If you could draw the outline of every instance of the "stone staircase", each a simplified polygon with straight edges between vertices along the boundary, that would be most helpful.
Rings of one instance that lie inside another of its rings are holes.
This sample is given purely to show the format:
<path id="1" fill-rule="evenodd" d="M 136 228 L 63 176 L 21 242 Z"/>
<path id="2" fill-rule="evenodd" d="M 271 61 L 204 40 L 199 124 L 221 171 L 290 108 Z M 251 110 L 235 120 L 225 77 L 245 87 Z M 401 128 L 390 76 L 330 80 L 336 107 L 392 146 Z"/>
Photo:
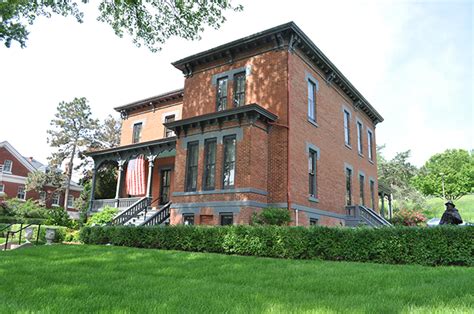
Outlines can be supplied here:
<path id="1" fill-rule="evenodd" d="M 353 227 L 361 226 L 365 226 L 377 228 L 381 227 L 392 226 L 389 222 L 378 213 L 370 208 L 360 205 L 355 205 L 353 206 L 346 206 L 347 216 L 346 222 L 346 226 Z"/>
<path id="2" fill-rule="evenodd" d="M 164 205 L 158 209 L 150 207 L 150 200 L 146 197 L 141 199 L 125 210 L 119 213 L 112 221 L 112 225 L 142 226 L 149 226 L 165 224 L 169 222 L 170 214 L 170 208 L 171 202 Z"/>

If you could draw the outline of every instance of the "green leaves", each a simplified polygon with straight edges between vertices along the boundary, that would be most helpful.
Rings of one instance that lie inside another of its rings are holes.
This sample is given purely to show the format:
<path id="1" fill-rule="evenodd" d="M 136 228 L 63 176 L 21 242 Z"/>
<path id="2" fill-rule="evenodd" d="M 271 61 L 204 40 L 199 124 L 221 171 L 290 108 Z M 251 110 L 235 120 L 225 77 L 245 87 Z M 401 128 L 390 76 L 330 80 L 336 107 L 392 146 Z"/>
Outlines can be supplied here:
<path id="1" fill-rule="evenodd" d="M 98 7 L 99 15 L 97 19 L 110 25 L 117 36 L 122 37 L 127 34 L 131 37 L 134 44 L 139 48 L 143 45 L 153 52 L 160 50 L 163 43 L 171 37 L 175 36 L 190 40 L 200 39 L 200 34 L 206 26 L 218 29 L 226 20 L 223 14 L 225 10 L 240 11 L 244 8 L 240 5 L 234 6 L 227 0 L 201 0 L 197 1 L 187 0 L 101 0 Z M 6 46 L 10 47 L 12 41 L 17 41 L 24 48 L 28 39 L 28 33 L 25 22 L 33 24 L 37 16 L 50 17 L 54 14 L 65 16 L 73 15 L 78 22 L 82 23 L 83 15 L 78 6 L 79 2 L 88 3 L 88 0 L 76 1 L 62 1 L 46 0 L 40 1 L 16 0 L 9 0 L 5 2 L 0 2 L 0 41 L 4 41 Z"/>
<path id="2" fill-rule="evenodd" d="M 434 155 L 430 158 L 420 170 L 420 173 L 413 179 L 413 183 L 424 195 L 431 195 L 439 197 L 443 197 L 443 183 L 444 181 L 445 199 L 456 200 L 467 194 L 473 192 L 474 186 L 474 158 L 473 154 L 461 149 L 449 149 L 442 153 Z"/>

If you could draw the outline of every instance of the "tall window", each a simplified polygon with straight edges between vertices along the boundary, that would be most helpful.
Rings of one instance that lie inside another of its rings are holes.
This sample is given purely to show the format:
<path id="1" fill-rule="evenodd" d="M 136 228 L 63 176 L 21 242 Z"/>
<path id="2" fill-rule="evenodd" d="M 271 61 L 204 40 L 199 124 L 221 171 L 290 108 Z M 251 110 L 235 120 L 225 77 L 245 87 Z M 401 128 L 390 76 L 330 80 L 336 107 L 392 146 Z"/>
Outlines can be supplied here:
<path id="1" fill-rule="evenodd" d="M 69 208 L 73 208 L 74 206 L 74 197 L 72 195 L 68 195 L 67 206 Z"/>
<path id="2" fill-rule="evenodd" d="M 313 197 L 316 197 L 317 185 L 316 179 L 316 175 L 317 165 L 316 166 L 317 158 L 317 152 L 310 149 L 309 151 L 308 164 L 309 184 L 309 195 Z"/>
<path id="3" fill-rule="evenodd" d="M 226 188 L 233 187 L 235 182 L 235 168 L 236 146 L 236 136 L 225 136 L 224 139 L 224 153 L 223 176 L 223 187 Z"/>
<path id="4" fill-rule="evenodd" d="M 4 193 L 4 184 L 0 184 L 0 193 Z"/>
<path id="5" fill-rule="evenodd" d="M 45 191 L 41 191 L 39 192 L 40 202 L 41 204 L 45 204 L 46 200 L 46 193 Z"/>
<path id="6" fill-rule="evenodd" d="M 171 137 L 175 136 L 175 135 L 174 131 L 165 127 L 165 138 Z M 170 115 L 165 117 L 165 121 L 164 122 L 166 123 L 175 121 L 175 115 Z"/>
<path id="7" fill-rule="evenodd" d="M 207 139 L 205 142 L 205 152 L 204 150 L 205 158 L 204 176 L 203 183 L 203 189 L 207 190 L 211 190 L 215 189 L 215 182 L 216 160 L 216 143 L 217 143 L 216 139 Z"/>
<path id="8" fill-rule="evenodd" d="M 313 121 L 315 122 L 316 120 L 316 85 L 310 80 L 308 80 L 308 118 Z"/>
<path id="9" fill-rule="evenodd" d="M 220 216 L 220 224 L 223 225 L 233 225 L 233 214 L 231 213 L 222 213 Z"/>
<path id="10" fill-rule="evenodd" d="M 12 169 L 12 161 L 10 160 L 5 160 L 4 163 L 3 168 L 3 172 L 7 172 L 11 173 Z"/>
<path id="11" fill-rule="evenodd" d="M 242 72 L 235 75 L 234 76 L 234 106 L 237 107 L 241 106 L 245 104 L 245 92 L 246 76 L 246 72 Z"/>
<path id="12" fill-rule="evenodd" d="M 229 78 L 225 77 L 217 80 L 217 111 L 221 111 L 226 109 L 227 105 L 227 91 L 228 79 Z"/>
<path id="13" fill-rule="evenodd" d="M 25 187 L 23 186 L 19 186 L 18 189 L 17 198 L 23 200 L 27 199 L 26 198 L 26 194 Z"/>
<path id="14" fill-rule="evenodd" d="M 350 114 L 348 111 L 344 110 L 344 132 L 345 144 L 350 146 Z"/>
<path id="15" fill-rule="evenodd" d="M 369 130 L 367 131 L 368 139 L 368 158 L 369 160 L 373 160 L 373 135 L 371 131 Z"/>
<path id="16" fill-rule="evenodd" d="M 365 202 L 364 191 L 365 180 L 364 176 L 360 174 L 359 177 L 360 195 L 360 199 L 359 204 L 363 206 L 365 206 Z"/>
<path id="17" fill-rule="evenodd" d="M 189 142 L 187 149 L 187 156 L 186 179 L 186 191 L 196 191 L 197 187 L 198 162 L 199 142 Z"/>
<path id="18" fill-rule="evenodd" d="M 352 205 L 352 171 L 350 168 L 346 168 L 346 204 L 347 206 Z"/>
<path id="19" fill-rule="evenodd" d="M 52 201 L 52 205 L 55 206 L 59 206 L 60 201 L 60 197 L 59 192 L 58 194 L 57 192 L 53 194 Z"/>
<path id="20" fill-rule="evenodd" d="M 375 186 L 374 186 L 375 184 L 373 180 L 370 180 L 370 187 L 371 203 L 371 208 L 375 210 Z"/>
<path id="21" fill-rule="evenodd" d="M 358 149 L 358 153 L 361 154 L 363 153 L 363 137 L 362 133 L 363 127 L 361 122 L 357 121 L 357 131 Z"/>
<path id="22" fill-rule="evenodd" d="M 136 143 L 140 142 L 141 137 L 141 133 L 143 124 L 142 122 L 138 123 L 135 123 L 133 127 L 133 134 L 132 143 Z"/>

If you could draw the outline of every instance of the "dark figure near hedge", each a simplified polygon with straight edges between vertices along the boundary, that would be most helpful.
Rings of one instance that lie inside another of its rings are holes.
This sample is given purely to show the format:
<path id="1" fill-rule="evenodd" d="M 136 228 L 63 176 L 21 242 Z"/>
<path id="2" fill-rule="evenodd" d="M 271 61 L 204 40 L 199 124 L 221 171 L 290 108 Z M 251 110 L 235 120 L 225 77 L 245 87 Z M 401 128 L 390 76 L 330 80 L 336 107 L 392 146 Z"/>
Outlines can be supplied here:
<path id="1" fill-rule="evenodd" d="M 455 204 L 451 201 L 449 201 L 445 203 L 446 207 L 446 209 L 442 216 L 440 223 L 440 225 L 450 224 L 453 225 L 458 225 L 463 223 L 463 221 L 458 211 L 455 207 Z"/>

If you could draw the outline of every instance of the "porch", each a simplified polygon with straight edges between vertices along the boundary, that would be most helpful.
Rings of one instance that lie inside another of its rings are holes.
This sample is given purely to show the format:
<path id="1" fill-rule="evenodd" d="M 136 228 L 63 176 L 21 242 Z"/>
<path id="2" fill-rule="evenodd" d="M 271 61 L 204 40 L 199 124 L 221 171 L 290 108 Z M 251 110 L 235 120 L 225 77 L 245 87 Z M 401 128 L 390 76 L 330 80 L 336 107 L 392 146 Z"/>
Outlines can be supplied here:
<path id="1" fill-rule="evenodd" d="M 114 220 L 118 223 L 123 224 L 130 220 L 145 222 L 149 218 L 167 205 L 170 201 L 173 174 L 176 139 L 174 137 L 129 145 L 88 153 L 87 155 L 93 159 L 94 163 L 89 210 L 91 214 L 99 212 L 105 207 L 109 206 L 119 209 L 119 213 Z M 117 175 L 114 198 L 102 198 L 96 199 L 96 187 L 98 174 L 105 165 L 116 168 Z M 135 186 L 130 186 L 132 181 Z"/>

